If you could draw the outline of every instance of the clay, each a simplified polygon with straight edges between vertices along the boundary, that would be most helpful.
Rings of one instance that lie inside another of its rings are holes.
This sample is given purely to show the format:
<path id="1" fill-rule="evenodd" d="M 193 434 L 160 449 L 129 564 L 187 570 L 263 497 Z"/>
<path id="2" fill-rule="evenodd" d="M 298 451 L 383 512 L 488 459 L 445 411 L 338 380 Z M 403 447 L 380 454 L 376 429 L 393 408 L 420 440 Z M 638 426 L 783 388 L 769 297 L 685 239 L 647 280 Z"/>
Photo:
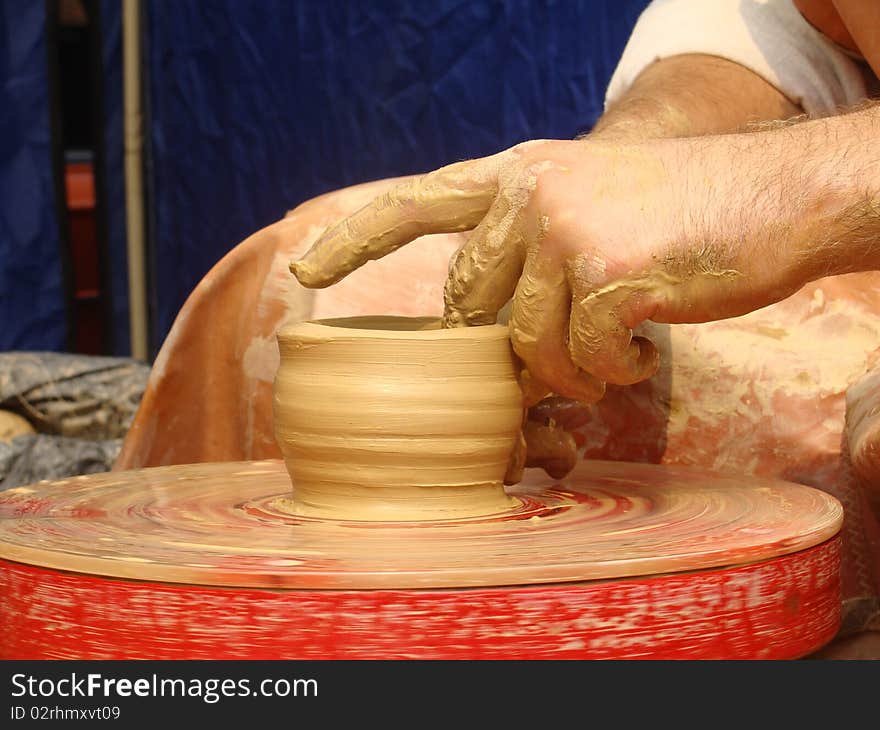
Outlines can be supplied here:
<path id="1" fill-rule="evenodd" d="M 404 520 L 457 518 L 503 512 L 514 508 L 517 502 L 506 494 L 502 483 L 519 437 L 523 410 L 507 328 L 501 325 L 441 330 L 438 318 L 364 317 L 301 323 L 280 329 L 278 336 L 281 361 L 274 383 L 274 430 L 293 483 L 291 511 L 302 515 L 361 520 Z"/>

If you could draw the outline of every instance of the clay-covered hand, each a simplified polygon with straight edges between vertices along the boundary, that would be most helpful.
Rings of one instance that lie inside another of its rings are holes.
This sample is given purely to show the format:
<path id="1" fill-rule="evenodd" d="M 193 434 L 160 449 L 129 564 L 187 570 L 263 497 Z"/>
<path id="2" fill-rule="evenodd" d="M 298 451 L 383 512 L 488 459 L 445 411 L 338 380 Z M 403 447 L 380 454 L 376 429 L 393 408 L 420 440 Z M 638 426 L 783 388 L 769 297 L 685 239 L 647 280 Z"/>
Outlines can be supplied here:
<path id="1" fill-rule="evenodd" d="M 368 261 L 382 257 L 421 235 L 474 229 L 453 260 L 445 291 L 445 326 L 477 325 L 494 322 L 499 310 L 512 298 L 509 323 L 513 348 L 525 365 L 522 383 L 528 406 L 553 393 L 589 404 L 602 397 L 605 382 L 630 385 L 654 374 L 659 357 L 651 341 L 633 335 L 633 328 L 647 318 L 660 322 L 699 322 L 741 314 L 787 296 L 803 282 L 787 274 L 772 250 L 754 250 L 749 234 L 765 214 L 752 202 L 725 215 L 735 200 L 727 192 L 743 187 L 735 174 L 729 174 L 730 153 L 719 155 L 710 142 L 680 140 L 624 145 L 598 142 L 541 140 L 525 143 L 490 157 L 458 163 L 405 182 L 327 230 L 301 259 L 291 264 L 291 271 L 307 288 L 331 285 Z"/>
<path id="2" fill-rule="evenodd" d="M 516 484 L 521 481 L 525 467 L 541 467 L 552 479 L 560 479 L 567 475 L 577 463 L 579 446 L 570 430 L 571 426 L 556 419 L 557 401 L 564 401 L 563 410 L 567 406 L 576 405 L 576 402 L 551 396 L 528 408 L 524 408 L 522 428 L 510 458 L 504 480 L 507 485 Z"/>
<path id="3" fill-rule="evenodd" d="M 588 412 L 575 401 L 558 396 L 550 396 L 527 409 L 522 432 L 522 466 L 518 462 L 515 456 L 508 471 L 506 482 L 511 485 L 521 480 L 523 466 L 542 468 L 551 478 L 560 479 L 569 473 L 576 465 L 580 446 L 573 433 L 589 420 Z"/>

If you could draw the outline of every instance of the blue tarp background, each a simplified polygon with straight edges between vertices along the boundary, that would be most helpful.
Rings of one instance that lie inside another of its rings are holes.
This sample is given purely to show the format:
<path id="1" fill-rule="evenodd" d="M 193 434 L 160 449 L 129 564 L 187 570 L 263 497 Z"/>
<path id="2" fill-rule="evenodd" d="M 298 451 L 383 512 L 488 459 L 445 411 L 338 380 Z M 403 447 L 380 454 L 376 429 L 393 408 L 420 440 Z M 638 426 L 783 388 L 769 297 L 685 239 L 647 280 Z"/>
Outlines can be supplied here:
<path id="1" fill-rule="evenodd" d="M 66 296 L 60 260 L 61 249 L 54 184 L 52 174 L 47 47 L 46 43 L 45 6 L 43 1 L 0 0 L 0 351 L 20 349 L 41 350 L 61 350 L 67 343 Z"/>
<path id="2" fill-rule="evenodd" d="M 589 129 L 601 111 L 604 89 L 645 0 L 404 0 L 360 3 L 347 0 L 153 0 L 143 4 L 147 118 L 152 353 L 156 352 L 185 299 L 204 274 L 233 246 L 304 200 L 333 189 L 378 178 L 427 171 L 456 160 L 490 154 L 529 138 L 570 138 Z M 59 258 L 59 235 L 51 172 L 44 0 L 0 0 L 0 349 L 63 349 L 66 342 L 65 290 Z M 122 128 L 121 25 L 119 0 L 100 0 L 103 51 L 104 211 L 108 239 L 114 354 L 128 354 L 128 333 Z"/>
<path id="3" fill-rule="evenodd" d="M 368 180 L 429 170 L 459 159 L 487 155 L 529 138 L 570 138 L 590 128 L 601 111 L 605 87 L 645 0 L 403 0 L 383 2 L 260 0 L 153 0 L 146 4 L 153 200 L 152 208 L 154 347 L 160 344 L 189 292 L 227 250 L 302 201 L 329 190 Z"/>
<path id="4" fill-rule="evenodd" d="M 104 156 L 103 162 L 105 203 L 102 210 L 105 220 L 109 271 L 107 295 L 110 303 L 113 351 L 105 354 L 122 356 L 130 355 L 127 264 L 124 164 L 121 1 L 117 0 L 101 0 L 99 5 L 101 33 L 103 118 Z"/>

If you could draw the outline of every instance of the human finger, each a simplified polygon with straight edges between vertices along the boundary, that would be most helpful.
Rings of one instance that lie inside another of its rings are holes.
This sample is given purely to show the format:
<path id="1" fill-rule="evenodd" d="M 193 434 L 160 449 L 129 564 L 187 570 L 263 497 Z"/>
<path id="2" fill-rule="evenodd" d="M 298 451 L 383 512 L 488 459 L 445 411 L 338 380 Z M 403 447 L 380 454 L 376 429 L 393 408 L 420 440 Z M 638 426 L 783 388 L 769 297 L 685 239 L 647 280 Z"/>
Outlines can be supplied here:
<path id="1" fill-rule="evenodd" d="M 651 304 L 642 295 L 628 286 L 611 286 L 589 292 L 585 297 L 575 296 L 571 307 L 569 337 L 569 349 L 571 360 L 581 368 L 601 380 L 619 385 L 627 385 L 639 382 L 653 375 L 659 366 L 659 352 L 651 341 L 645 338 L 633 336 L 632 327 L 649 318 Z"/>
<path id="2" fill-rule="evenodd" d="M 451 327 L 495 323 L 499 311 L 504 307 L 514 294 L 525 261 L 525 242 L 522 229 L 525 206 L 528 200 L 528 192 L 518 188 L 501 188 L 485 216 L 453 258 L 444 292 L 444 326 Z"/>
<path id="3" fill-rule="evenodd" d="M 566 346 L 568 334 L 571 305 L 571 294 L 565 274 L 555 257 L 540 247 L 530 245 L 522 275 L 518 283 L 512 304 L 510 325 L 512 345 L 516 353 L 524 362 L 530 377 L 548 385 L 554 393 L 586 403 L 592 403 L 600 399 L 604 393 L 604 383 L 578 368 L 572 360 Z"/>
<path id="4" fill-rule="evenodd" d="M 381 258 L 420 236 L 432 233 L 445 233 L 468 230 L 477 225 L 487 213 L 497 192 L 497 156 L 453 164 L 400 184 L 328 229 L 299 260 L 290 263 L 290 270 L 302 285 L 311 288 L 322 288 L 337 282 L 370 260 Z"/>

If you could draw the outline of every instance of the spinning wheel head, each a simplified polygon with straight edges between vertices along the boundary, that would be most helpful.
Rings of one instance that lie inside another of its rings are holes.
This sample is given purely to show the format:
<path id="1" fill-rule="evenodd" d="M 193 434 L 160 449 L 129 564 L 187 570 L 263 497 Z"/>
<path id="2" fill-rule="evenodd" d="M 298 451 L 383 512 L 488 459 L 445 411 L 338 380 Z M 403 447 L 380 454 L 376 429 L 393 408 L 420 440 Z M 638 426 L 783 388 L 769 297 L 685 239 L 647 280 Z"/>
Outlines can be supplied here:
<path id="1" fill-rule="evenodd" d="M 10 629 L 0 636 L 0 658 L 671 658 L 792 658 L 816 649 L 832 637 L 840 623 L 840 504 L 824 492 L 784 482 L 718 476 L 701 471 L 646 465 L 583 461 L 559 484 L 533 473 L 509 491 L 519 506 L 494 515 L 449 519 L 387 522 L 336 520 L 292 514 L 282 502 L 290 498 L 290 479 L 281 461 L 185 465 L 80 477 L 0 492 L 0 596 L 0 623 Z"/>
<path id="2" fill-rule="evenodd" d="M 767 559 L 809 548 L 833 537 L 841 527 L 842 506 L 826 493 L 787 482 L 719 476 L 704 471 L 610 462 L 581 462 L 570 476 L 557 484 L 534 472 L 509 491 L 517 506 L 490 515 L 428 520 L 380 522 L 293 515 L 285 503 L 290 493 L 289 477 L 279 461 L 183 465 L 81 477 L 0 492 L 0 557 L 52 568 L 154 581 L 251 587 L 361 589 L 521 585 L 617 578 L 722 567 Z"/>

